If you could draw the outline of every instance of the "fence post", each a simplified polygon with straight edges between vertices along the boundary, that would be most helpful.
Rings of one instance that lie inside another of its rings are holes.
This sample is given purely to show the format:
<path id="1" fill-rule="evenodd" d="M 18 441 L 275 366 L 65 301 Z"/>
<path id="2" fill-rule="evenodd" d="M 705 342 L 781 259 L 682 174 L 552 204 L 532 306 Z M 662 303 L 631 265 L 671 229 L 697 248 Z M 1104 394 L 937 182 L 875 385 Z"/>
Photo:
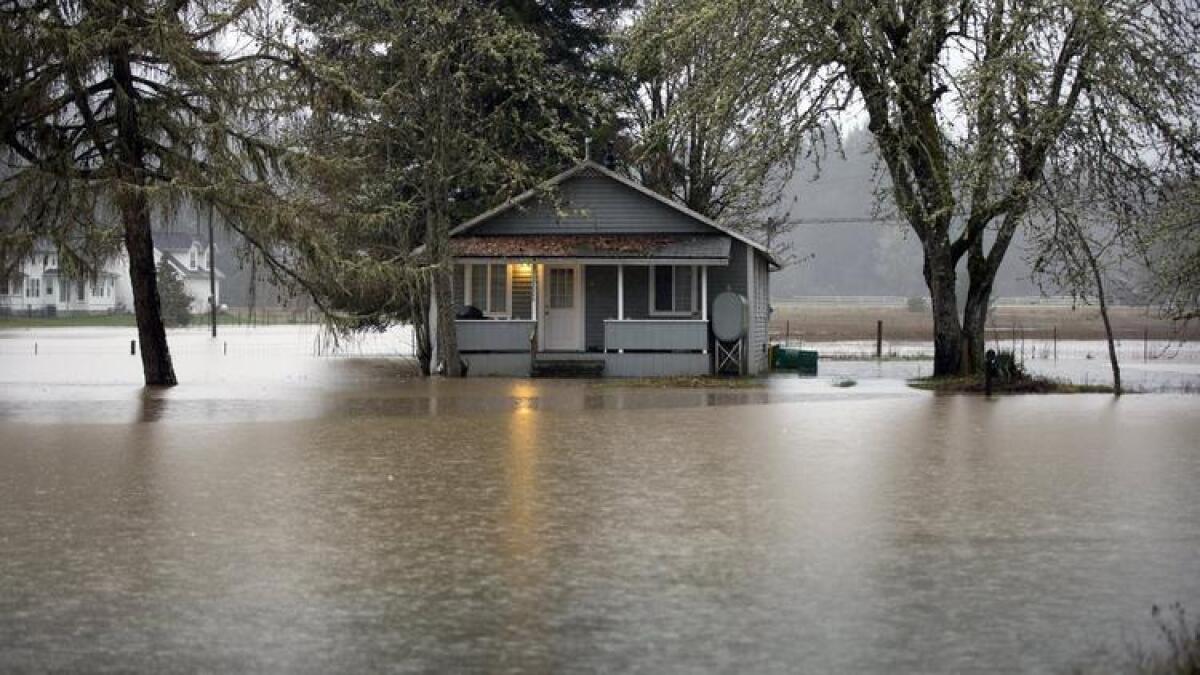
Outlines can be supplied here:
<path id="1" fill-rule="evenodd" d="M 882 359 L 882 346 L 883 324 L 883 320 L 877 320 L 876 349 L 876 359 Z"/>
<path id="2" fill-rule="evenodd" d="M 130 343 L 130 355 L 136 355 L 136 340 L 131 340 Z"/>
<path id="3" fill-rule="evenodd" d="M 1144 362 L 1148 362 L 1148 325 L 1144 329 L 1143 339 L 1144 345 Z"/>
<path id="4" fill-rule="evenodd" d="M 1053 357 L 1054 361 L 1057 361 L 1057 326 L 1053 326 Z"/>

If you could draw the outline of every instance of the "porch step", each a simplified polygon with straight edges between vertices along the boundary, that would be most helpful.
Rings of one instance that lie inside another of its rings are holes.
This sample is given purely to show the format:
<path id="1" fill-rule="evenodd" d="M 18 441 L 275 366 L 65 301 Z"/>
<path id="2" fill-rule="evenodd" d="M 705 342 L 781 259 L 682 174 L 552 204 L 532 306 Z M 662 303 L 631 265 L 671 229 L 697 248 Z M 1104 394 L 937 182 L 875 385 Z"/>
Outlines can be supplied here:
<path id="1" fill-rule="evenodd" d="M 605 368 L 605 363 L 603 359 L 568 359 L 538 358 L 533 361 L 531 375 L 533 377 L 566 378 L 590 378 L 602 376 Z"/>

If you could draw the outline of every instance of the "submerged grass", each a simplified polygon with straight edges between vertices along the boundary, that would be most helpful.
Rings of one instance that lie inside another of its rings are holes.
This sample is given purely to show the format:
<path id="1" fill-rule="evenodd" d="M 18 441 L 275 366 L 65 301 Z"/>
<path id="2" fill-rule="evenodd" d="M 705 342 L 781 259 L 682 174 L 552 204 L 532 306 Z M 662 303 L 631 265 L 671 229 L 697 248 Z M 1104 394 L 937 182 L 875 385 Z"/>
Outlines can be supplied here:
<path id="1" fill-rule="evenodd" d="M 1070 671 L 1079 675 L 1088 675 L 1117 672 L 1144 675 L 1200 675 L 1200 623 L 1190 620 L 1182 604 L 1177 602 L 1172 604 L 1165 611 L 1156 605 L 1152 607 L 1151 613 L 1156 629 L 1156 643 L 1148 649 L 1139 643 L 1127 647 L 1124 654 L 1105 648 L 1099 649 L 1087 659 L 1089 665 L 1078 665 Z"/>
<path id="2" fill-rule="evenodd" d="M 1040 376 L 1027 375 L 1016 379 L 994 381 L 992 391 L 996 394 L 1070 394 L 1093 393 L 1113 393 L 1113 389 L 1110 385 L 1088 384 L 1081 385 L 1062 380 Z M 950 377 L 928 377 L 909 380 L 908 385 L 914 388 L 941 393 L 953 393 L 982 394 L 986 393 L 986 384 L 982 376 L 952 376 Z"/>

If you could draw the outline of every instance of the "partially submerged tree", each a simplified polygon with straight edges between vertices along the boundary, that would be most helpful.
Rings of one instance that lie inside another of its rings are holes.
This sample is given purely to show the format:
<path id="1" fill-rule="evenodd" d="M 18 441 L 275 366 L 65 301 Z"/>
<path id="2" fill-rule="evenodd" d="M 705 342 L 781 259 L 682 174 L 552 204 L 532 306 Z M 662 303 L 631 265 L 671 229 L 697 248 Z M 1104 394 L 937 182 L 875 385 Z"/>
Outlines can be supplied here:
<path id="1" fill-rule="evenodd" d="M 100 0 L 49 2 L 17 1 L 0 4 L 4 39 L 0 44 L 0 153 L 6 169 L 0 189 L 0 255 L 10 260 L 26 255 L 38 241 L 52 241 L 66 259 L 87 272 L 123 245 L 128 255 L 145 384 L 174 386 L 176 379 L 164 331 L 151 234 L 152 217 L 167 218 L 181 204 L 211 203 L 248 229 L 254 242 L 266 246 L 287 236 L 281 220 L 262 216 L 274 210 L 261 205 L 273 193 L 270 181 L 284 152 L 270 142 L 264 118 L 274 121 L 274 102 L 290 65 L 279 53 L 263 50 L 264 41 L 247 37 L 265 18 L 255 3 L 242 0 Z M 238 221 L 235 214 L 253 212 L 255 216 Z"/>
<path id="2" fill-rule="evenodd" d="M 343 261 L 319 284 L 335 306 L 346 307 L 364 325 L 381 325 L 399 317 L 416 327 L 420 356 L 429 330 L 430 294 L 435 300 L 438 353 L 448 375 L 461 375 L 452 308 L 449 233 L 451 225 L 532 185 L 572 153 L 581 133 L 568 122 L 576 116 L 563 107 L 585 105 L 588 93 L 547 60 L 545 44 L 521 22 L 514 22 L 491 4 L 462 0 L 417 0 L 401 3 L 354 2 L 338 3 L 298 0 L 292 7 L 314 39 L 308 57 L 324 83 L 312 105 L 313 114 L 302 136 L 311 153 L 305 176 L 321 211 L 327 213 Z"/>
<path id="3" fill-rule="evenodd" d="M 906 1 L 902 2 L 790 0 L 750 4 L 735 0 L 661 0 L 655 12 L 672 14 L 663 42 L 673 51 L 690 55 L 706 35 L 727 35 L 704 86 L 689 97 L 688 114 L 722 114 L 722 102 L 738 99 L 741 123 L 776 137 L 775 142 L 798 150 L 827 127 L 861 110 L 888 171 L 890 198 L 920 241 L 934 320 L 935 376 L 981 369 L 989 296 L 1016 230 L 1034 214 L 1049 161 L 1065 158 L 1085 160 L 1096 175 L 1147 186 L 1165 172 L 1195 172 L 1200 135 L 1195 116 L 1199 108 L 1200 26 L 1191 0 L 1082 0 Z M 964 298 L 956 293 L 957 267 L 965 259 L 969 281 Z"/>

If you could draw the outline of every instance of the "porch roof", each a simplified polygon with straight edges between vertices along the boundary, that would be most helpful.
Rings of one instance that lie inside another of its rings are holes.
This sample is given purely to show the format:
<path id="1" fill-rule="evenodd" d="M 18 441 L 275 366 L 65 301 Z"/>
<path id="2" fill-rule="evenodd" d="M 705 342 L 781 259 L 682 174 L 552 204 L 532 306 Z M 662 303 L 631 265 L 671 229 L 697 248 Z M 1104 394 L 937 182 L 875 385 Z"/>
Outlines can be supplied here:
<path id="1" fill-rule="evenodd" d="M 656 259 L 710 261 L 728 262 L 732 239 L 723 235 L 671 234 L 571 234 L 567 235 L 507 235 L 455 236 L 450 241 L 452 254 L 459 258 L 554 259 Z"/>

